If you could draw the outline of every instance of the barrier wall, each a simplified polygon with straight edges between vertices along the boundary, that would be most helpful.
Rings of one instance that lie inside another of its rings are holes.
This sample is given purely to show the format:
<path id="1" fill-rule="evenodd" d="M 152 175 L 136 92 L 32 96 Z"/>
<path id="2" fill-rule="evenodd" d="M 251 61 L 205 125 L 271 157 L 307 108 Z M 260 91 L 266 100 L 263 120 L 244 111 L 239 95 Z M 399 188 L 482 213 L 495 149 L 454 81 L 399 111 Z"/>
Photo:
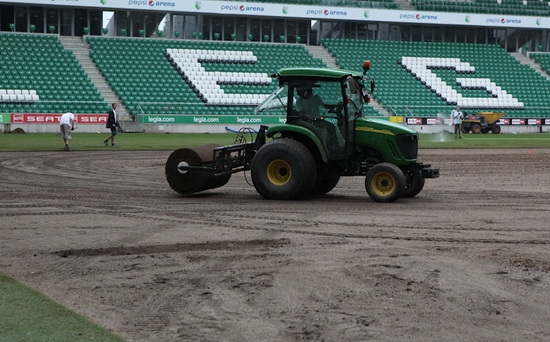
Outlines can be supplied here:
<path id="1" fill-rule="evenodd" d="M 142 115 L 137 117 L 137 121 L 146 132 L 185 133 L 224 133 L 231 130 L 236 131 L 243 127 L 258 129 L 260 125 L 268 125 L 283 124 L 286 120 L 284 116 L 241 116 L 229 115 L 225 116 L 177 115 Z M 30 133 L 58 133 L 61 114 L 16 114 L 0 113 L 0 130 L 5 133 L 19 128 Z M 502 129 L 502 133 L 545 133 L 550 132 L 550 118 L 501 118 L 498 122 Z M 420 133 L 436 133 L 446 130 L 451 130 L 451 120 L 447 118 L 423 117 L 400 117 L 394 116 L 385 119 L 410 126 Z M 108 116 L 107 114 L 76 114 L 76 125 L 78 132 L 86 133 L 109 132 L 105 127 Z"/>

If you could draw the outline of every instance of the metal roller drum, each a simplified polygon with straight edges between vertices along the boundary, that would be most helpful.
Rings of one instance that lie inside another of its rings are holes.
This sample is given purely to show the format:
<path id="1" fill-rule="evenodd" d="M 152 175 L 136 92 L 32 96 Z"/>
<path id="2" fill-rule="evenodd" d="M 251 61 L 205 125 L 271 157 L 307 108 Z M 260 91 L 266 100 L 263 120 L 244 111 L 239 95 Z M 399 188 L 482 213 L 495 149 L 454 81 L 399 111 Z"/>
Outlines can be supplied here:
<path id="1" fill-rule="evenodd" d="M 211 167 L 213 160 L 213 149 L 220 145 L 212 144 L 202 146 L 190 148 L 184 148 L 176 150 L 169 156 L 165 166 L 165 172 L 167 180 L 171 188 L 182 195 L 190 195 L 194 193 L 223 186 L 230 180 L 232 174 L 214 175 L 214 169 L 212 172 L 204 171 L 182 171 L 177 168 L 181 166 Z"/>

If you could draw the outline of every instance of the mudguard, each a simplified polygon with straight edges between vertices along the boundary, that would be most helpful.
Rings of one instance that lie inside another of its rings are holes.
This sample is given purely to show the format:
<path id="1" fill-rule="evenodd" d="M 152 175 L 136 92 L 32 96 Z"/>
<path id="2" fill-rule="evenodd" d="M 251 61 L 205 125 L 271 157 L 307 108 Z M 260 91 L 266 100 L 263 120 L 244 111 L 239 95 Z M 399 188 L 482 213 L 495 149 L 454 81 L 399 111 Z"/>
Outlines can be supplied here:
<path id="1" fill-rule="evenodd" d="M 287 124 L 279 125 L 270 126 L 266 134 L 267 138 L 272 138 L 275 134 L 279 133 L 284 134 L 288 134 L 288 133 L 301 135 L 309 139 L 314 143 L 318 150 L 324 163 L 328 162 L 327 154 L 325 148 L 322 143 L 320 139 L 312 131 L 312 130 L 302 126 Z"/>

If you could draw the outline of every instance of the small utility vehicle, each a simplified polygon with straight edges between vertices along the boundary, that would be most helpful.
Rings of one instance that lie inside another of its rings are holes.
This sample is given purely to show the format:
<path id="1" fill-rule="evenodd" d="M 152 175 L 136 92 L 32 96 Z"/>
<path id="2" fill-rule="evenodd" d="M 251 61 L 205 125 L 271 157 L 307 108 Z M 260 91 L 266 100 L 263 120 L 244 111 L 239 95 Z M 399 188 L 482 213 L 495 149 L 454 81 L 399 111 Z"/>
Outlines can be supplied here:
<path id="1" fill-rule="evenodd" d="M 494 134 L 498 134 L 501 132 L 501 128 L 498 123 L 501 117 L 502 117 L 506 114 L 504 113 L 484 112 L 480 112 L 476 115 L 470 115 L 465 117 L 462 122 L 462 129 L 463 133 L 469 133 L 470 131 L 475 134 L 492 132 Z"/>

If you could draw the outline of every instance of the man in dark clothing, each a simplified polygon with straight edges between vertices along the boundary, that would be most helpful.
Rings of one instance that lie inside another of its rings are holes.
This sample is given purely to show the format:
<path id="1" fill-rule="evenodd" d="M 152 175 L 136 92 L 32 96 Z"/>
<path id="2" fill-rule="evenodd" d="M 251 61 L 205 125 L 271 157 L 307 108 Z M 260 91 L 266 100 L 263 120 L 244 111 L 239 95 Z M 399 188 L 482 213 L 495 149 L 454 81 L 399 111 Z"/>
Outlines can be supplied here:
<path id="1" fill-rule="evenodd" d="M 109 139 L 111 142 L 111 146 L 115 146 L 115 137 L 117 134 L 117 128 L 120 127 L 118 121 L 118 116 L 116 111 L 117 105 L 116 103 L 112 103 L 111 107 L 108 112 L 109 116 L 107 121 L 106 128 L 108 128 L 111 130 L 111 134 L 107 139 L 103 141 L 106 147 L 108 145 Z"/>

